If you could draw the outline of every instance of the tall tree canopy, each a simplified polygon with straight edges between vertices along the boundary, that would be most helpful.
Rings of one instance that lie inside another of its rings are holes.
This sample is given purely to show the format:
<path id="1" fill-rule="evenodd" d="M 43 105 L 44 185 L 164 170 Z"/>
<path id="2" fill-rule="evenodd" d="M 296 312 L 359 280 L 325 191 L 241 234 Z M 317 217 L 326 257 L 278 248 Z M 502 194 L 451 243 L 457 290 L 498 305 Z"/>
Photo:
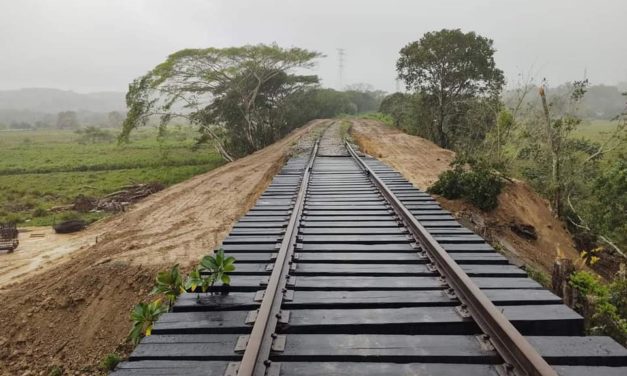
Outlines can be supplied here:
<path id="1" fill-rule="evenodd" d="M 443 29 L 439 31 L 426 33 L 420 40 L 410 43 L 401 49 L 397 65 L 398 77 L 405 82 L 407 89 L 419 91 L 431 110 L 433 119 L 431 132 L 437 143 L 444 147 L 449 147 L 451 134 L 457 133 L 455 128 L 465 124 L 462 118 L 471 105 L 487 99 L 498 101 L 498 96 L 504 84 L 503 72 L 495 67 L 493 41 L 472 32 L 464 33 L 458 29 L 452 30 Z"/>
<path id="2" fill-rule="evenodd" d="M 232 160 L 264 147 L 281 137 L 298 124 L 291 124 L 294 108 L 290 100 L 319 82 L 316 75 L 297 75 L 294 71 L 312 67 L 319 53 L 298 48 L 282 48 L 276 45 L 259 45 L 227 48 L 185 49 L 170 55 L 167 60 L 131 83 L 126 97 L 128 113 L 119 139 L 127 140 L 132 130 L 147 123 L 150 118 L 158 116 L 162 127 L 175 118 L 183 118 L 199 127 L 202 141 L 211 141 L 226 160 Z"/>

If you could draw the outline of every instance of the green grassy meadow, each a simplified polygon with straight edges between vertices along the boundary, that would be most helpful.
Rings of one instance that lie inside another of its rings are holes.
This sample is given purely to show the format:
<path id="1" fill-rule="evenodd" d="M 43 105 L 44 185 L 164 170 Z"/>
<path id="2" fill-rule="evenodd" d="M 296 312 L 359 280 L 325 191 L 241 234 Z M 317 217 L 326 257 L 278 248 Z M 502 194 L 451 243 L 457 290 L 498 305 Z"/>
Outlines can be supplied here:
<path id="1" fill-rule="evenodd" d="M 601 143 L 605 142 L 611 136 L 617 125 L 617 121 L 601 120 L 584 120 L 573 133 L 573 136 L 588 139 L 594 142 Z M 627 145 L 623 145 L 622 151 L 627 151 Z"/>
<path id="2" fill-rule="evenodd" d="M 205 146 L 193 151 L 195 133 L 190 127 L 171 127 L 161 138 L 154 129 L 142 129 L 133 134 L 129 144 L 118 145 L 116 141 L 90 144 L 80 143 L 80 135 L 68 130 L 47 130 L 0 132 L 0 221 L 15 221 L 23 225 L 49 225 L 61 219 L 79 216 L 91 221 L 103 217 L 105 213 L 80 214 L 76 213 L 53 214 L 48 211 L 52 207 L 69 204 L 80 194 L 92 197 L 99 197 L 118 190 L 124 185 L 157 181 L 169 186 L 212 169 L 224 163 L 211 146 Z M 118 130 L 108 130 L 113 135 L 117 135 Z"/>

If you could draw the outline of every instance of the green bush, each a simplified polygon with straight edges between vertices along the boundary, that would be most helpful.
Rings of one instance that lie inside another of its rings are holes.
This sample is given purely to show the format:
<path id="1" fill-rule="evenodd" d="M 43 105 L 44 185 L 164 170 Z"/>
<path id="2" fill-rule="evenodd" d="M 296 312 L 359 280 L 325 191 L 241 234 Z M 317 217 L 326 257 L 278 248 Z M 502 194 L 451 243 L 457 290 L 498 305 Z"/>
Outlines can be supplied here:
<path id="1" fill-rule="evenodd" d="M 495 209 L 498 205 L 498 196 L 501 192 L 503 183 L 498 176 L 486 169 L 482 170 L 475 170 L 465 173 L 463 181 L 464 185 L 464 192 L 463 197 L 481 209 L 487 211 Z"/>
<path id="2" fill-rule="evenodd" d="M 438 180 L 429 188 L 429 192 L 441 195 L 449 199 L 457 199 L 462 197 L 464 193 L 464 185 L 463 180 L 464 172 L 461 167 L 456 167 L 452 170 L 448 170 L 439 175 Z"/>
<path id="3" fill-rule="evenodd" d="M 41 206 L 37 206 L 32 212 L 32 216 L 35 217 L 43 217 L 47 215 L 48 213 L 48 212 L 45 208 Z"/>
<path id="4" fill-rule="evenodd" d="M 591 334 L 599 334 L 608 335 L 624 345 L 627 345 L 627 319 L 625 316 L 625 307 L 627 299 L 627 281 L 624 264 L 621 268 L 613 282 L 608 285 L 603 283 L 597 276 L 585 271 L 579 271 L 572 274 L 569 280 L 569 284 L 583 296 L 583 301 L 578 303 L 575 308 L 584 314 L 589 323 Z"/>
<path id="5" fill-rule="evenodd" d="M 502 189 L 503 183 L 500 177 L 486 167 L 481 166 L 477 166 L 466 172 L 459 163 L 451 170 L 445 171 L 440 175 L 438 180 L 427 190 L 432 193 L 441 195 L 449 199 L 455 199 L 462 198 L 482 210 L 487 211 L 495 209 L 498 205 L 498 196 Z"/>

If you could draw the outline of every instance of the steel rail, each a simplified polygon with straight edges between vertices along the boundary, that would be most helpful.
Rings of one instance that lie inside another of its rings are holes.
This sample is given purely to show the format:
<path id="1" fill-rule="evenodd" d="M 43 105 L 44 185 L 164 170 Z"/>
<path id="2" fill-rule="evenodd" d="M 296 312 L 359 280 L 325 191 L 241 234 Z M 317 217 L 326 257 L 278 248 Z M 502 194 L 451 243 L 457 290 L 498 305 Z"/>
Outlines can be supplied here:
<path id="1" fill-rule="evenodd" d="M 281 316 L 280 309 L 287 281 L 288 272 L 298 233 L 299 222 L 303 211 L 305 198 L 309 183 L 311 170 L 318 150 L 319 138 L 315 144 L 304 172 L 292 212 L 287 225 L 286 230 L 277 255 L 275 264 L 271 274 L 242 358 L 237 372 L 237 376 L 263 376 L 266 372 L 266 368 L 270 366 L 269 357 L 274 338 L 274 331 Z"/>
<path id="2" fill-rule="evenodd" d="M 439 271 L 480 328 L 487 336 L 493 347 L 506 363 L 502 365 L 501 373 L 506 375 L 527 376 L 557 376 L 556 372 L 542 357 L 460 267 L 428 232 L 383 181 L 376 174 L 357 154 L 348 142 L 344 142 L 351 156 L 366 173 L 428 255 Z"/>

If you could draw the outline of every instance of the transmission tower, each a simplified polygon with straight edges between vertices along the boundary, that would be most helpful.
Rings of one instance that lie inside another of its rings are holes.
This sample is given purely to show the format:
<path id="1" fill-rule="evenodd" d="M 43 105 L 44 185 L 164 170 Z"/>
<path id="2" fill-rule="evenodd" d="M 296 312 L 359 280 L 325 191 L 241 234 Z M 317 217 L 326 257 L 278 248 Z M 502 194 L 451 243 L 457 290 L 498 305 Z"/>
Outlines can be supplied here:
<path id="1" fill-rule="evenodd" d="M 345 49 L 343 48 L 339 48 L 337 49 L 338 55 L 338 79 L 339 85 L 338 89 L 342 91 L 344 86 L 343 83 L 343 75 L 344 65 Z"/>

